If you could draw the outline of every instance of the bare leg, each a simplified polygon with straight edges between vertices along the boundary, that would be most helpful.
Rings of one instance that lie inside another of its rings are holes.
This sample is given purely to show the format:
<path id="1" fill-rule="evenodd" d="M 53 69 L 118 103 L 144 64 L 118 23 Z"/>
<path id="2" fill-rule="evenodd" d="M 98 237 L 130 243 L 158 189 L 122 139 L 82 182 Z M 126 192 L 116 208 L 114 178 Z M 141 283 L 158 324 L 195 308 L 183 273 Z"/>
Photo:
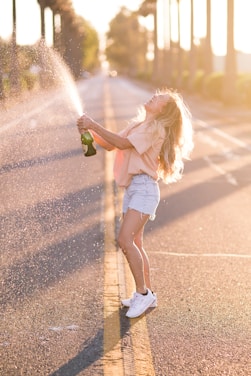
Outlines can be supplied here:
<path id="1" fill-rule="evenodd" d="M 144 266 L 145 260 L 144 262 L 145 255 L 144 257 L 145 252 L 142 253 L 138 247 L 135 242 L 135 237 L 141 233 L 146 223 L 149 218 L 149 215 L 145 215 L 133 209 L 129 209 L 125 215 L 121 226 L 118 238 L 118 242 L 124 253 L 126 257 L 128 262 L 135 281 L 136 289 L 137 293 L 145 293 L 146 289 L 147 283 L 145 279 Z"/>
<path id="2" fill-rule="evenodd" d="M 143 242 L 144 226 L 139 233 L 136 236 L 134 240 L 134 241 L 140 252 L 142 256 L 143 260 L 144 270 L 144 274 L 146 286 L 148 288 L 152 291 L 152 289 L 150 277 L 150 265 L 148 256 L 143 246 Z"/>

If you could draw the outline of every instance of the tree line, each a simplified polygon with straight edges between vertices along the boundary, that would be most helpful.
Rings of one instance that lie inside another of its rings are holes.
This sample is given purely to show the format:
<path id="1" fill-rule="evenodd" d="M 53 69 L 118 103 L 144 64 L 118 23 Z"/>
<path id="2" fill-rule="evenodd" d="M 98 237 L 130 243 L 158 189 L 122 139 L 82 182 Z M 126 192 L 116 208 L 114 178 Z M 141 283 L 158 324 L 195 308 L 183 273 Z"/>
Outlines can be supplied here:
<path id="1" fill-rule="evenodd" d="M 129 11 L 126 7 L 122 7 L 119 13 L 110 21 L 105 52 L 111 67 L 121 73 L 162 86 L 172 87 L 179 90 L 186 90 L 192 93 L 198 93 L 212 99 L 220 100 L 227 104 L 240 103 L 251 106 L 251 75 L 238 72 L 236 62 L 237 58 L 234 46 L 234 34 L 235 0 L 227 0 L 227 50 L 224 71 L 220 72 L 213 72 L 212 31 L 211 0 L 206 0 L 206 35 L 197 45 L 194 41 L 194 0 L 162 0 L 167 11 L 165 17 L 167 34 L 163 36 L 169 40 L 169 47 L 161 49 L 158 46 L 158 19 L 164 15 L 159 13 L 158 0 L 143 0 L 137 11 Z M 99 66 L 99 44 L 97 32 L 81 17 L 75 14 L 71 0 L 33 0 L 38 2 L 40 7 L 41 23 L 41 40 L 45 39 L 45 9 L 50 7 L 53 17 L 53 46 L 61 55 L 70 68 L 76 78 L 80 77 L 83 69 L 93 70 Z M 16 46 L 16 19 L 15 0 L 12 0 L 13 6 L 13 30 L 11 42 L 0 41 L 0 99 L 4 97 L 6 92 L 20 92 L 20 85 L 32 89 L 34 82 L 34 75 L 29 71 L 29 67 L 36 61 L 33 46 Z M 190 26 L 190 48 L 187 52 L 181 45 L 181 1 L 190 2 Z M 150 31 L 140 23 L 139 16 L 144 17 L 152 15 L 154 29 Z M 178 25 L 178 39 L 175 43 L 170 36 L 173 22 Z M 177 19 L 172 19 L 170 9 L 174 4 L 177 8 Z M 56 24 L 59 18 L 60 27 Z"/>
<path id="2" fill-rule="evenodd" d="M 71 70 L 72 74 L 76 78 L 80 77 L 84 69 L 90 71 L 95 69 L 99 63 L 98 57 L 99 49 L 99 44 L 98 35 L 95 29 L 83 18 L 75 13 L 72 4 L 71 0 L 36 0 L 40 7 L 41 31 L 41 37 L 35 46 L 18 46 L 16 40 L 16 23 L 18 15 L 16 11 L 16 0 L 12 0 L 12 19 L 13 27 L 11 41 L 5 41 L 0 39 L 0 99 L 4 100 L 8 95 L 19 95 L 22 90 L 27 89 L 31 90 L 36 83 L 37 75 L 32 72 L 30 68 L 39 63 L 37 51 L 38 53 L 39 44 L 44 43 L 46 33 L 45 14 L 46 7 L 52 10 L 53 47 L 62 57 Z"/>
<path id="3" fill-rule="evenodd" d="M 236 0 L 227 0 L 227 49 L 224 70 L 216 73 L 213 68 L 212 33 L 212 0 L 206 0 L 206 37 L 201 39 L 199 44 L 195 44 L 194 27 L 194 0 L 164 0 L 166 12 L 165 19 L 167 34 L 163 36 L 168 39 L 169 47 L 161 49 L 158 46 L 158 19 L 164 15 L 158 13 L 159 9 L 157 6 L 158 0 L 144 0 L 136 12 L 129 12 L 125 9 L 121 9 L 121 11 L 110 24 L 110 29 L 107 35 L 108 41 L 106 52 L 108 60 L 119 70 L 132 74 L 137 77 L 152 81 L 158 85 L 163 85 L 200 94 L 213 99 L 220 100 L 226 104 L 240 103 L 251 106 L 251 73 L 244 74 L 237 71 L 237 53 L 234 46 L 234 32 L 235 4 Z M 190 48 L 187 52 L 181 45 L 181 1 L 190 2 L 190 14 L 186 14 L 190 19 Z M 142 28 L 137 20 L 138 16 L 146 17 L 152 14 L 154 27 L 152 33 Z M 170 36 L 173 22 L 178 25 L 178 41 L 174 42 Z M 175 4 L 177 8 L 177 19 L 171 18 L 171 8 Z M 152 47 L 152 59 L 146 59 L 149 42 Z"/>

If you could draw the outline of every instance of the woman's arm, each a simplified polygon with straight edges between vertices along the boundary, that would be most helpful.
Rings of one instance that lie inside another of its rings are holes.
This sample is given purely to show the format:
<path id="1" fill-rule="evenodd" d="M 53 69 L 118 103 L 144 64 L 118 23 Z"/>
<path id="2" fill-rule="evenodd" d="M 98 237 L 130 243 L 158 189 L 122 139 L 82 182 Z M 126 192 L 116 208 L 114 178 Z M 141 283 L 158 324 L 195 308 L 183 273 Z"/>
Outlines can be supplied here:
<path id="1" fill-rule="evenodd" d="M 103 147 L 107 150 L 112 150 L 115 148 L 121 149 L 121 150 L 133 147 L 128 139 L 108 130 L 85 114 L 78 119 L 77 123 L 80 133 L 84 133 L 87 129 L 88 130 L 92 131 L 94 139 L 99 145 Z"/>
<path id="2" fill-rule="evenodd" d="M 96 143 L 106 150 L 109 151 L 111 151 L 115 149 L 115 147 L 104 139 L 95 132 L 92 130 L 91 129 L 91 133 Z M 87 130 L 83 131 L 81 132 L 83 133 Z"/>

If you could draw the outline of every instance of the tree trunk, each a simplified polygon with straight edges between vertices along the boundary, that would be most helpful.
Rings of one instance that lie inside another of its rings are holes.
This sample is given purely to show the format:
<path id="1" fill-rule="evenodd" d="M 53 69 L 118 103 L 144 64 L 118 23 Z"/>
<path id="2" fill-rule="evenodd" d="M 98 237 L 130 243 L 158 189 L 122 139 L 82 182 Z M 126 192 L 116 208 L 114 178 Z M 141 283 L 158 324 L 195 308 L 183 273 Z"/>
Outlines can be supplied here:
<path id="1" fill-rule="evenodd" d="M 45 6 L 43 1 L 40 1 L 40 10 L 41 26 L 41 38 L 44 39 L 45 39 L 45 13 L 44 15 L 45 11 Z"/>
<path id="2" fill-rule="evenodd" d="M 225 75 L 223 85 L 222 99 L 225 104 L 233 104 L 236 100 L 236 79 L 237 73 L 236 54 L 234 46 L 234 0 L 228 0 L 227 5 L 227 52 L 225 62 Z"/>
<path id="3" fill-rule="evenodd" d="M 193 89 L 193 87 L 196 70 L 196 54 L 194 42 L 194 1 L 192 0 L 190 0 L 191 12 L 191 18 L 190 37 L 190 44 L 189 63 L 189 71 L 190 69 L 189 76 L 189 89 L 192 93 Z"/>
<path id="4" fill-rule="evenodd" d="M 213 56 L 211 42 L 211 0 L 207 0 L 207 26 L 205 42 L 205 58 L 204 63 L 205 75 L 207 76 L 212 73 L 213 69 Z"/>
<path id="5" fill-rule="evenodd" d="M 154 22 L 153 40 L 154 44 L 154 52 L 153 71 L 153 79 L 154 81 L 158 81 L 159 79 L 159 57 L 158 42 L 157 19 L 157 7 L 155 3 L 155 7 L 153 12 Z"/>
<path id="6" fill-rule="evenodd" d="M 14 0 L 12 2 L 13 6 L 13 10 L 12 14 L 13 20 L 13 29 L 12 33 L 11 50 L 11 67 L 10 78 L 11 94 L 14 95 L 18 95 L 20 91 L 19 73 L 18 62 L 18 54 L 16 40 L 16 1 Z"/>
<path id="7" fill-rule="evenodd" d="M 183 61 L 183 55 L 181 45 L 181 35 L 180 16 L 180 0 L 176 0 L 177 2 L 177 8 L 178 26 L 178 41 L 177 66 L 177 77 L 176 84 L 178 89 L 180 89 L 182 85 L 182 79 Z"/>
<path id="8" fill-rule="evenodd" d="M 167 5 L 164 9 L 166 19 L 168 26 L 167 32 L 168 38 L 168 39 L 164 47 L 164 67 L 166 71 L 165 75 L 167 83 L 168 86 L 172 86 L 172 48 L 171 29 L 171 0 L 166 0 L 165 4 L 167 4 Z"/>
<path id="9" fill-rule="evenodd" d="M 5 99 L 4 85 L 3 80 L 3 58 L 4 54 L 3 51 L 3 47 L 4 46 L 0 45 L 0 105 L 2 101 L 3 103 Z"/>

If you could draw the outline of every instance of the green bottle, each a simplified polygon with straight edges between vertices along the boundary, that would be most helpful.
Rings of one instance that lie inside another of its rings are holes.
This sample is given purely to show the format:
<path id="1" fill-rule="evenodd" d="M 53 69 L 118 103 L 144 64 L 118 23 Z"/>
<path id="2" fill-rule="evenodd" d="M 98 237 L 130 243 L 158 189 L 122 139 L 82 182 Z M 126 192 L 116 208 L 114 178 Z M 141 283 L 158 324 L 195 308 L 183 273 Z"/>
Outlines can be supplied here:
<path id="1" fill-rule="evenodd" d="M 94 146 L 93 145 L 94 140 L 90 132 L 89 133 L 88 131 L 83 134 L 81 134 L 81 140 L 82 146 L 84 153 L 85 156 L 92 156 L 96 154 L 96 150 Z"/>

